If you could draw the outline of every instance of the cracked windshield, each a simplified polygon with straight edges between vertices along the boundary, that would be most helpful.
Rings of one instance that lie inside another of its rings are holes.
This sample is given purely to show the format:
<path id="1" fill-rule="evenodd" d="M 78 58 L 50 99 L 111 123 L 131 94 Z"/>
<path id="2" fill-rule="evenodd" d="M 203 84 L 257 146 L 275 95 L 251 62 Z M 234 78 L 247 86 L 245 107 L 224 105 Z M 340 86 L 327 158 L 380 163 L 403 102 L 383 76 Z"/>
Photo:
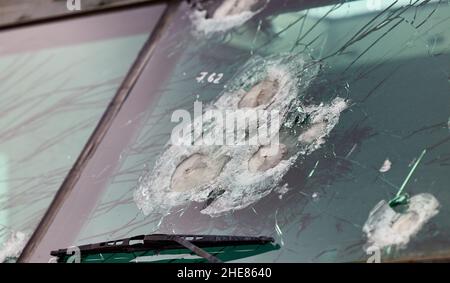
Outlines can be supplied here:
<path id="1" fill-rule="evenodd" d="M 148 64 L 152 73 L 163 72 L 165 78 L 145 91 L 157 100 L 151 107 L 129 117 L 142 117 L 132 139 L 124 149 L 117 152 L 119 161 L 108 180 L 105 190 L 74 242 L 78 245 L 151 233 L 268 236 L 275 238 L 276 245 L 270 250 L 260 251 L 235 260 L 249 262 L 318 262 L 365 261 L 376 251 L 384 260 L 435 257 L 448 253 L 450 224 L 447 220 L 449 200 L 450 130 L 450 4 L 446 1 L 327 1 L 228 1 L 198 1 L 180 8 L 155 53 L 165 65 Z M 138 123 L 131 118 L 127 124 Z"/>
<path id="2" fill-rule="evenodd" d="M 226 254 L 223 249 L 211 253 L 224 261 L 249 262 L 324 262 L 369 261 L 375 255 L 385 261 L 443 257 L 449 253 L 450 222 L 448 218 L 450 199 L 450 80 L 450 4 L 447 0 L 331 1 L 262 0 L 238 1 L 234 0 L 206 1 L 182 2 L 157 41 L 150 61 L 110 129 L 96 155 L 108 151 L 108 160 L 96 161 L 86 168 L 73 191 L 85 190 L 87 202 L 77 203 L 79 227 L 66 227 L 56 234 L 69 240 L 57 248 L 115 240 L 145 234 L 232 235 L 273 237 L 275 242 L 268 247 L 263 245 L 238 256 Z M 0 171 L 4 175 L 14 171 L 19 187 L 6 196 L 17 199 L 17 192 L 28 191 L 23 197 L 30 198 L 40 189 L 12 167 Z M 141 261 L 203 260 L 195 255 L 147 254 Z M 28 127 L 23 134 L 39 129 L 39 119 Z M 92 262 L 105 260 L 101 254 L 83 259 Z M 4 149 L 0 162 L 8 165 L 8 148 Z M 27 160 L 23 149 L 14 158 Z M 2 119 L 4 133 L 10 119 Z M 124 260 L 123 254 L 106 260 Z M 46 194 L 49 185 L 40 184 Z M 55 138 L 67 136 L 63 130 Z M 83 129 L 82 120 L 74 125 Z M 14 59 L 5 59 L 5 66 Z"/>

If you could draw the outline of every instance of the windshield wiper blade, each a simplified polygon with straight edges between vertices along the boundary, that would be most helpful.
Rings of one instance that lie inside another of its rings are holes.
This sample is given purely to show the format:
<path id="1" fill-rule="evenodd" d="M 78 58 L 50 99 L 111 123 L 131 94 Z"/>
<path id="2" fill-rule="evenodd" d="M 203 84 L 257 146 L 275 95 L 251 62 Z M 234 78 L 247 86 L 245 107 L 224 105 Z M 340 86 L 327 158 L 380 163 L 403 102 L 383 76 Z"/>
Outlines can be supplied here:
<path id="1" fill-rule="evenodd" d="M 217 235 L 197 235 L 175 234 L 151 234 L 147 235 L 141 235 L 117 240 L 79 246 L 78 247 L 81 255 L 109 253 L 128 253 L 152 250 L 156 252 L 174 249 L 181 249 L 185 248 L 191 251 L 197 255 L 211 262 L 217 263 L 221 261 L 216 257 L 207 252 L 204 248 L 249 245 L 262 245 L 272 243 L 275 241 L 272 237 L 231 236 Z M 51 252 L 51 256 L 56 256 L 60 260 L 67 256 L 70 256 L 73 249 L 60 249 Z"/>

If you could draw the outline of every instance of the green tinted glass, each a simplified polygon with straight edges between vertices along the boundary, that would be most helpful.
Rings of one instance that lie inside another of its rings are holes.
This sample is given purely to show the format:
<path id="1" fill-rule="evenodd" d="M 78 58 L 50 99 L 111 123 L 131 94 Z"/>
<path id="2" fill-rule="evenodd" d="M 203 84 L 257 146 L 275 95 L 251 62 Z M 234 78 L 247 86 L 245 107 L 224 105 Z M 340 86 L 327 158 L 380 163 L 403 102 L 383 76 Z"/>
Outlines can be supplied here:
<path id="1" fill-rule="evenodd" d="M 450 225 L 446 213 L 450 198 L 447 188 L 450 181 L 448 170 L 450 98 L 449 4 L 445 1 L 336 1 L 285 1 L 245 1 L 261 4 L 255 9 L 238 5 L 230 10 L 220 4 L 234 1 L 217 1 L 199 12 L 183 4 L 156 48 L 151 61 L 91 162 L 92 167 L 84 171 L 75 189 L 79 194 L 66 202 L 37 250 L 35 260 L 47 260 L 50 249 L 110 240 L 150 233 L 273 236 L 281 248 L 238 260 L 254 262 L 313 262 L 366 261 L 373 252 L 380 251 L 382 260 L 433 257 L 448 255 L 448 237 Z M 279 105 L 286 111 L 280 134 L 287 151 L 280 157 L 261 163 L 261 157 L 221 145 L 213 151 L 206 147 L 174 147 L 170 137 L 179 121 L 171 119 L 176 110 L 186 110 L 193 115 L 195 101 L 204 103 L 204 107 L 219 108 L 226 104 L 245 107 Z M 61 228 L 72 215 L 83 218 L 74 226 Z M 75 209 L 87 203 L 91 214 L 81 216 Z M 254 155 L 261 166 L 251 170 Z M 53 242 L 56 235 L 62 234 L 68 238 Z M 275 88 L 276 96 L 268 95 Z"/>
<path id="2" fill-rule="evenodd" d="M 139 10 L 101 14 L 97 16 L 8 30 L 0 33 L 0 113 L 0 262 L 11 256 L 17 256 L 45 212 L 57 190 L 71 168 L 133 63 L 157 20 L 139 20 L 139 18 L 154 13 L 147 8 Z M 137 19 L 130 26 L 120 27 L 120 22 L 130 17 Z M 159 16 L 159 8 L 155 13 Z"/>

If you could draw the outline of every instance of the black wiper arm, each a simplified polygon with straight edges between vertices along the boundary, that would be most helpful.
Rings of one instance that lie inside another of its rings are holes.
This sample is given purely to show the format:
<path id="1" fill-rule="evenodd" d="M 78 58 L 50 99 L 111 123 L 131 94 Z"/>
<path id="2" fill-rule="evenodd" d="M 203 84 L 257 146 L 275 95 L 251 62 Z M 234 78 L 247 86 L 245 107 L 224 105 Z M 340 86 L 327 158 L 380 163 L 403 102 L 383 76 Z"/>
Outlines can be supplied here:
<path id="1" fill-rule="evenodd" d="M 143 235 L 112 241 L 83 245 L 78 247 L 82 255 L 108 253 L 127 253 L 152 250 L 156 252 L 173 249 L 180 249 L 184 248 L 188 249 L 199 256 L 204 258 L 210 262 L 221 262 L 218 258 L 205 251 L 203 248 L 248 245 L 262 245 L 274 242 L 273 237 L 228 236 L 210 235 L 160 234 L 152 234 L 148 235 Z M 49 253 L 54 256 L 60 259 L 68 255 L 68 249 L 60 249 Z"/>

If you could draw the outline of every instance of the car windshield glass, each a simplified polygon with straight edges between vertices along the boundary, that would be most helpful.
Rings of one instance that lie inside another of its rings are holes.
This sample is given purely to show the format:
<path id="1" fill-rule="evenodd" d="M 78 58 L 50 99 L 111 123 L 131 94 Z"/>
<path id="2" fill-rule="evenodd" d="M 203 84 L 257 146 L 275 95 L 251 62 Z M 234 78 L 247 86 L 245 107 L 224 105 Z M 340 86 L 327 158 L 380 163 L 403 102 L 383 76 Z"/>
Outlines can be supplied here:
<path id="1" fill-rule="evenodd" d="M 161 9 L 148 7 L 126 11 L 115 12 L 0 31 L 0 217 L 0 262 L 16 256 L 41 219 L 69 170 L 74 163 L 148 37 L 149 33 L 156 22 Z M 132 18 L 133 22 L 127 26 L 120 23 Z M 150 15 L 153 19 L 147 20 Z"/>
<path id="2" fill-rule="evenodd" d="M 290 261 L 332 262 L 337 261 L 367 261 L 373 253 L 380 254 L 383 260 L 448 256 L 450 224 L 446 217 L 450 199 L 448 191 L 450 92 L 449 76 L 450 8 L 448 1 L 401 0 L 393 1 L 244 1 L 199 1 L 193 8 L 183 3 L 159 43 L 145 71 L 87 167 L 37 249 L 33 261 L 48 260 L 49 250 L 152 233 L 273 236 L 281 248 L 241 259 L 245 261 L 283 262 Z M 266 145 L 233 143 L 220 135 L 228 121 L 243 133 L 244 141 L 250 140 L 266 121 L 275 132 L 279 143 Z M 244 125 L 255 109 L 267 114 L 255 131 Z"/>

